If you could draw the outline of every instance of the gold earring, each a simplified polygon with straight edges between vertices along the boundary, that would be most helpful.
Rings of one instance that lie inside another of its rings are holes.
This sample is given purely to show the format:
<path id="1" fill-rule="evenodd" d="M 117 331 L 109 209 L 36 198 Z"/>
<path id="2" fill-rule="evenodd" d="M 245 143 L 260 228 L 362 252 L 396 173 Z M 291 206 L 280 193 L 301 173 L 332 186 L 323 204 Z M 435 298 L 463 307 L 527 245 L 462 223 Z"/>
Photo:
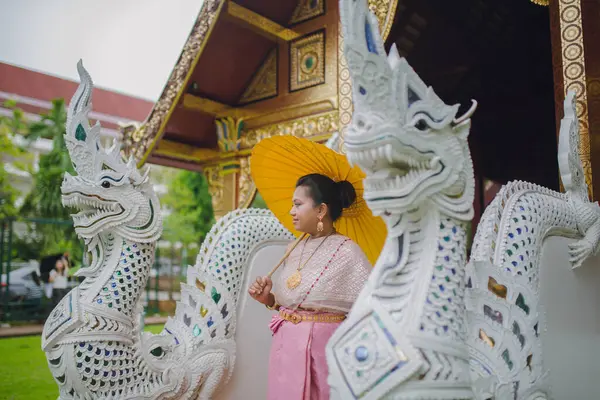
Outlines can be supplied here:
<path id="1" fill-rule="evenodd" d="M 317 230 L 318 232 L 322 232 L 324 229 L 323 223 L 322 220 L 323 217 L 321 216 L 317 217 L 319 218 L 319 222 L 317 224 Z"/>

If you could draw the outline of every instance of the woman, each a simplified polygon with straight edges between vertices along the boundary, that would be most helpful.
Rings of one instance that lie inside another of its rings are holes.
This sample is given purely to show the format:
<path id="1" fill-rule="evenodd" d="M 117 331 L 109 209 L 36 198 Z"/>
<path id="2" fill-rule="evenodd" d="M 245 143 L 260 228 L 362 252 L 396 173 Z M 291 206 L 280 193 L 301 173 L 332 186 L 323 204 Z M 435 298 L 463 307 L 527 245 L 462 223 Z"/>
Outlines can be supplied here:
<path id="1" fill-rule="evenodd" d="M 286 399 L 291 400 L 321 400 L 329 398 L 328 374 L 325 351 L 326 343 L 345 317 L 366 281 L 372 267 L 358 245 L 345 236 L 336 233 L 334 223 L 342 214 L 342 210 L 352 205 L 357 196 L 352 185 L 346 181 L 336 183 L 328 177 L 320 174 L 312 174 L 301 177 L 297 182 L 291 212 L 294 228 L 309 235 L 294 248 L 272 281 L 267 277 L 260 277 L 250 286 L 249 294 L 268 308 L 279 311 L 270 324 L 273 335 L 269 369 L 268 400 Z"/>
<path id="2" fill-rule="evenodd" d="M 54 304 L 58 304 L 59 301 L 67 294 L 68 290 L 68 266 L 67 261 L 63 258 L 61 258 L 57 260 L 56 259 L 55 268 L 50 271 L 49 280 L 53 287 L 53 300 Z"/>

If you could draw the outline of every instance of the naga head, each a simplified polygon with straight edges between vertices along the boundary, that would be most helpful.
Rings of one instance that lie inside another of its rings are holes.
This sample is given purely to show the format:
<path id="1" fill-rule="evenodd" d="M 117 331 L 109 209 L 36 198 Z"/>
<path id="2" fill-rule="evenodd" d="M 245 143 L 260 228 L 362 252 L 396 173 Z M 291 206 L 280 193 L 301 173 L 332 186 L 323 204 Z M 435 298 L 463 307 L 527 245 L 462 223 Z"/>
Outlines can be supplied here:
<path id="1" fill-rule="evenodd" d="M 579 149 L 580 140 L 579 129 L 579 122 L 576 111 L 576 93 L 571 89 L 565 97 L 564 104 L 564 116 L 561 122 L 559 134 L 559 144 L 558 159 L 561 178 L 565 191 L 573 194 L 582 200 L 588 200 L 588 187 L 586 182 Z"/>
<path id="2" fill-rule="evenodd" d="M 471 220 L 474 192 L 473 170 L 467 139 L 470 128 L 470 118 L 476 107 L 476 102 L 464 116 L 457 117 L 458 105 L 448 106 L 435 94 L 431 87 L 427 87 L 406 61 L 400 57 L 394 45 L 387 56 L 376 18 L 369 10 L 367 0 L 341 0 L 340 9 L 345 45 L 344 50 L 352 79 L 354 110 L 353 119 L 344 136 L 345 149 L 348 159 L 362 168 L 366 174 L 364 196 L 374 213 L 386 215 L 390 213 L 401 214 L 431 199 L 445 213 L 464 220 Z"/>
<path id="3" fill-rule="evenodd" d="M 104 148 L 100 140 L 100 124 L 90 127 L 87 115 L 91 108 L 92 80 L 80 61 L 77 66 L 81 81 L 80 85 L 72 99 L 68 109 L 65 140 L 76 175 L 66 172 L 61 188 L 63 206 L 77 208 L 77 213 L 72 215 L 76 232 L 88 244 L 101 233 L 110 230 L 123 237 L 140 242 L 148 242 L 156 240 L 161 235 L 162 225 L 158 200 L 148 179 L 148 170 L 140 173 L 132 157 L 127 163 L 122 158 L 119 144 L 115 142 L 109 149 Z"/>

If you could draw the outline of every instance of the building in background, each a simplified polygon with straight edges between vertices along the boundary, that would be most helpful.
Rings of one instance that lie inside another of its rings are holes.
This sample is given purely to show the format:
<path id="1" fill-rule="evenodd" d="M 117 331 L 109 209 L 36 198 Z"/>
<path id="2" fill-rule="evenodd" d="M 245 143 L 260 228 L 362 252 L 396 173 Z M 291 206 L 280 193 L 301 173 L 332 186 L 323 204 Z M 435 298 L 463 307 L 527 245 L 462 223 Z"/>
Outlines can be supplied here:
<path id="1" fill-rule="evenodd" d="M 48 112 L 52 106 L 52 100 L 58 98 L 64 98 L 67 105 L 80 83 L 39 72 L 0 62 L 0 115 L 9 116 L 13 111 L 3 106 L 4 101 L 11 100 L 16 102 L 18 107 L 24 111 L 26 119 L 30 121 L 38 121 L 41 114 Z M 90 114 L 91 122 L 99 121 L 102 126 L 101 134 L 106 144 L 114 138 L 121 139 L 120 125 L 141 123 L 153 106 L 152 102 L 112 91 L 94 88 L 93 97 L 93 110 Z M 33 170 L 36 170 L 39 156 L 48 153 L 52 148 L 52 141 L 48 139 L 39 139 L 29 144 L 22 136 L 15 136 L 14 140 L 19 145 L 27 147 L 28 152 L 32 155 Z M 24 196 L 31 189 L 32 179 L 29 173 L 12 167 L 10 161 L 4 160 L 6 169 L 12 174 L 11 182 Z M 166 190 L 165 185 L 156 185 L 155 189 L 159 195 Z"/>

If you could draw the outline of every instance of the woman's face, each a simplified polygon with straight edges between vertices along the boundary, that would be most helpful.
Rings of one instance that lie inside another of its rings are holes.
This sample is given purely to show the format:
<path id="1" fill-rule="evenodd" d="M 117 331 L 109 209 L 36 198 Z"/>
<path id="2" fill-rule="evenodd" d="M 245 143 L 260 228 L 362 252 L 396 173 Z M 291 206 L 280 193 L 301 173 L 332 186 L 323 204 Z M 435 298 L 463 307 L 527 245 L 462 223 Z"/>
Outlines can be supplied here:
<path id="1" fill-rule="evenodd" d="M 319 207 L 315 207 L 314 200 L 310 197 L 308 188 L 304 186 L 298 186 L 295 190 L 292 201 L 294 202 L 290 213 L 293 219 L 294 228 L 299 231 L 302 232 L 310 233 L 315 231 L 319 218 Z"/>
<path id="2" fill-rule="evenodd" d="M 57 271 L 61 271 L 62 270 L 64 266 L 62 261 L 61 260 L 57 260 L 55 266 L 55 267 Z"/>

